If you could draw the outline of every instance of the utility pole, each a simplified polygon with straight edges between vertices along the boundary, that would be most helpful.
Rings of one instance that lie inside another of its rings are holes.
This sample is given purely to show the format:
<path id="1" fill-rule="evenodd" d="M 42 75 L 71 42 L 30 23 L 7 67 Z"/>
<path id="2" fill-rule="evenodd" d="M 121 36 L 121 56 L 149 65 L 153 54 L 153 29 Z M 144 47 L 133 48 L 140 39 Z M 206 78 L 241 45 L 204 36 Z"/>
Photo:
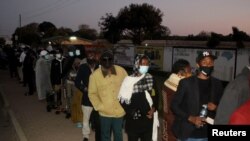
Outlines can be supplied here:
<path id="1" fill-rule="evenodd" d="M 21 28 L 22 24 L 21 14 L 19 14 L 19 25 L 20 31 L 18 39 L 18 44 L 20 44 L 21 35 L 22 33 L 20 32 L 22 32 Z"/>
<path id="2" fill-rule="evenodd" d="M 19 14 L 19 26 L 21 29 L 21 23 L 22 25 L 21 21 L 22 23 L 21 14 Z"/>

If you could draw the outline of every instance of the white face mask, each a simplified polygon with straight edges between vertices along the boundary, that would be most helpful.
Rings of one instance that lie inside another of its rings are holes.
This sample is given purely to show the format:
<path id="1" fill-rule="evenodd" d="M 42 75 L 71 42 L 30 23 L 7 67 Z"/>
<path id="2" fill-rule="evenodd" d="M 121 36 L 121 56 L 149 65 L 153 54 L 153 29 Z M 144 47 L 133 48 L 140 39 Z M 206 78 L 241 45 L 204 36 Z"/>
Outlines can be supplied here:
<path id="1" fill-rule="evenodd" d="M 50 56 L 49 55 L 45 55 L 44 57 L 47 61 L 48 60 Z"/>
<path id="2" fill-rule="evenodd" d="M 56 58 L 59 59 L 62 57 L 61 54 L 56 54 Z"/>
<path id="3" fill-rule="evenodd" d="M 80 50 L 76 50 L 76 55 L 79 56 L 80 54 Z"/>
<path id="4" fill-rule="evenodd" d="M 74 56 L 73 52 L 69 52 L 69 56 L 72 57 Z"/>
<path id="5" fill-rule="evenodd" d="M 144 74 L 146 74 L 148 72 L 149 66 L 140 66 L 139 69 L 139 73 Z"/>

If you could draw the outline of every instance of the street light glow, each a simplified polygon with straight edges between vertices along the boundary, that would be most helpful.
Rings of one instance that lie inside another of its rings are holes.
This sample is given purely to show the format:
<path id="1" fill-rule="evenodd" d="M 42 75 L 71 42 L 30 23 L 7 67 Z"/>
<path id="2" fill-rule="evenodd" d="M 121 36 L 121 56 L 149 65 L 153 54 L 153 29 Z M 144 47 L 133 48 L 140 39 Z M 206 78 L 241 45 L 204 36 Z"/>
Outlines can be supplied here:
<path id="1" fill-rule="evenodd" d="M 73 41 L 77 40 L 77 37 L 73 36 L 72 37 L 71 35 L 70 40 Z"/>

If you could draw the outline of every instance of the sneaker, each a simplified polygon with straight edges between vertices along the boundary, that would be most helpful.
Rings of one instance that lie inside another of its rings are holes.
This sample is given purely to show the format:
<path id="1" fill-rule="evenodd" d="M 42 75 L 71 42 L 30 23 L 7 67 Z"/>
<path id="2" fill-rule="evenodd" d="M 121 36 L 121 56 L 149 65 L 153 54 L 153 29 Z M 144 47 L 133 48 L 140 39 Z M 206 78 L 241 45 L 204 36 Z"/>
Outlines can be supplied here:
<path id="1" fill-rule="evenodd" d="M 59 115 L 61 111 L 59 110 L 58 110 L 54 112 L 56 113 L 54 114 Z"/>
<path id="2" fill-rule="evenodd" d="M 79 123 L 76 123 L 76 127 L 78 128 L 82 128 L 83 126 L 81 122 L 77 122 Z"/>

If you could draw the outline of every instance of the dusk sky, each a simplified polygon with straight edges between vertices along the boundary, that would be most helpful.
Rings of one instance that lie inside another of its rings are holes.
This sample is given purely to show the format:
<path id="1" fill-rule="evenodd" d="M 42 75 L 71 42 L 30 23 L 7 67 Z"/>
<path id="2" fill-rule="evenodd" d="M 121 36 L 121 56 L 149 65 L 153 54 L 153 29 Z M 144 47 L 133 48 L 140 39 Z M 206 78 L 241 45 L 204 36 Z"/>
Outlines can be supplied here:
<path id="1" fill-rule="evenodd" d="M 19 14 L 21 14 L 22 20 L 22 25 L 26 25 L 33 22 L 40 23 L 44 21 L 48 21 L 54 24 L 57 28 L 62 27 L 70 28 L 75 31 L 77 30 L 79 25 L 86 24 L 100 32 L 98 25 L 101 17 L 106 15 L 104 13 L 112 13 L 115 17 L 120 9 L 132 3 L 139 3 L 137 4 L 147 3 L 152 5 L 156 8 L 158 8 L 164 13 L 162 25 L 169 27 L 171 31 L 171 35 L 187 35 L 192 34 L 196 35 L 202 31 L 214 32 L 226 35 L 232 32 L 232 26 L 235 26 L 249 34 L 250 34 L 250 0 L 0 0 L 0 35 L 11 35 L 19 25 Z"/>

